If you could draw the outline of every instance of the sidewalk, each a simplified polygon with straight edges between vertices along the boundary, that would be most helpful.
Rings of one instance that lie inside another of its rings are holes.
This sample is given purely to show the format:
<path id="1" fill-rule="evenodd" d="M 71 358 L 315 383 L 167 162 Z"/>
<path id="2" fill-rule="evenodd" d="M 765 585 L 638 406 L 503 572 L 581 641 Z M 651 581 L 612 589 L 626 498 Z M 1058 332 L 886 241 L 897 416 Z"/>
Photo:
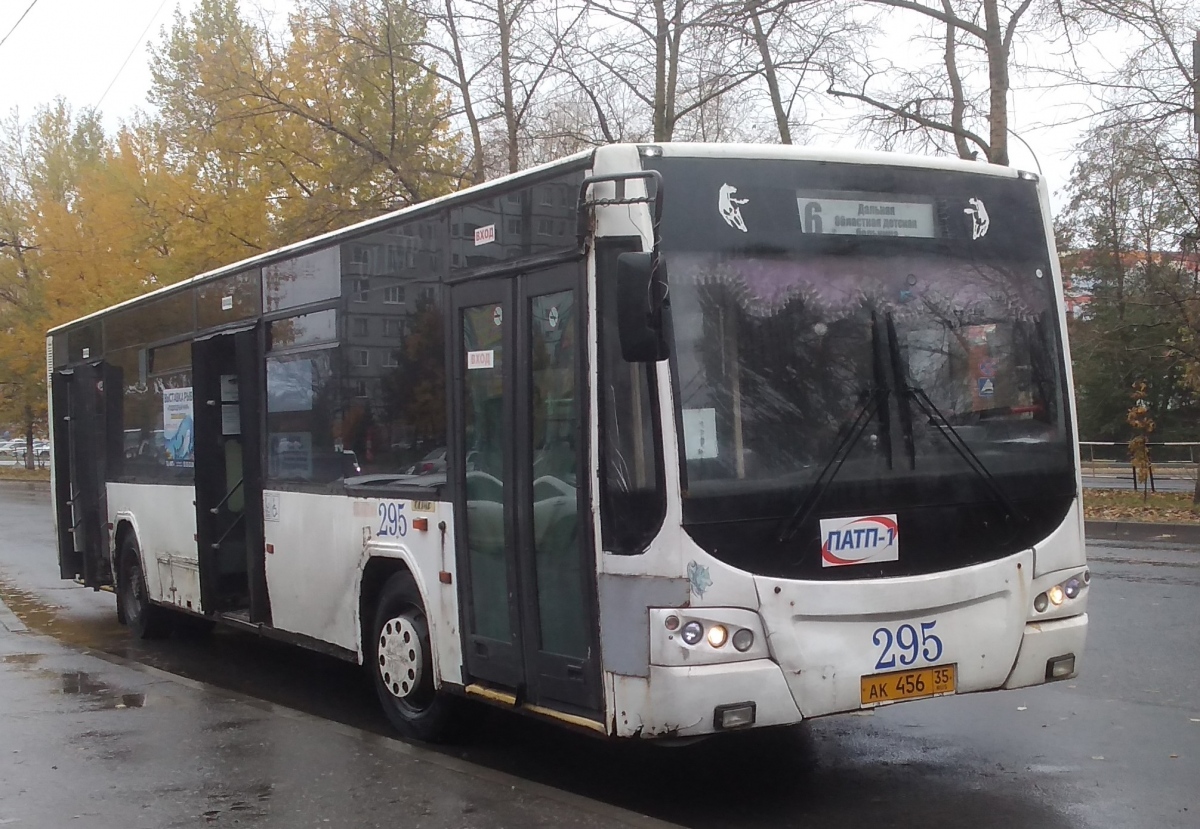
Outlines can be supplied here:
<path id="1" fill-rule="evenodd" d="M 99 829 L 161 829 L 165 827 L 409 827 L 413 829 L 561 827 L 599 828 L 619 827 L 666 828 L 669 824 L 493 771 L 402 742 L 381 737 L 115 658 L 77 651 L 29 630 L 0 602 L 0 826 L 18 829 L 60 829 L 71 825 Z"/>

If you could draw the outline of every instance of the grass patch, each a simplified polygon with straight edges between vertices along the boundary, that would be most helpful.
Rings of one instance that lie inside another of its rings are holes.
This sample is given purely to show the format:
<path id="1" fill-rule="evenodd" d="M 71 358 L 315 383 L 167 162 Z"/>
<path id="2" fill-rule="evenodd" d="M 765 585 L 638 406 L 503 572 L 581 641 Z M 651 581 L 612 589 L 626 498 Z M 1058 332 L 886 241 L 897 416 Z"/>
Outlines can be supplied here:
<path id="1" fill-rule="evenodd" d="M 1192 492 L 1165 492 L 1151 493 L 1144 501 L 1142 493 L 1129 490 L 1109 490 L 1085 489 L 1083 496 L 1085 517 L 1090 520 L 1117 521 L 1131 521 L 1155 523 L 1200 523 L 1200 506 L 1192 505 Z"/>
<path id="2" fill-rule="evenodd" d="M 50 479 L 50 472 L 49 468 L 43 468 L 30 470 L 17 466 L 0 465 L 0 481 L 8 480 L 25 481 L 43 481 L 48 482 Z"/>

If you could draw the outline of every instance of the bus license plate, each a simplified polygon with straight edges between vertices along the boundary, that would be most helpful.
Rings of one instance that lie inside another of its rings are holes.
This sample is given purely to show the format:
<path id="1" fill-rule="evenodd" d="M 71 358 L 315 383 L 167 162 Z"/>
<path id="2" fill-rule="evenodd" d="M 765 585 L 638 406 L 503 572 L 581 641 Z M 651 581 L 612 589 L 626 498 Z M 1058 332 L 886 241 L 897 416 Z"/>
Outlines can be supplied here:
<path id="1" fill-rule="evenodd" d="M 861 705 L 867 707 L 894 702 L 952 694 L 956 692 L 956 665 L 947 665 L 863 676 L 860 681 Z"/>

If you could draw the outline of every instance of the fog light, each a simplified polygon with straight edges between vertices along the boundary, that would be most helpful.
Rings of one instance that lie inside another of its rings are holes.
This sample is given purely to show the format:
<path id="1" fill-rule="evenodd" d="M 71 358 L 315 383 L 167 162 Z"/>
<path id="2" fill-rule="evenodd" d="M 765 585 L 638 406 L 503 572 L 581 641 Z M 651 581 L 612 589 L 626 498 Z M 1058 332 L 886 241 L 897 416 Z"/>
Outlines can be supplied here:
<path id="1" fill-rule="evenodd" d="M 753 701 L 728 705 L 718 706 L 714 709 L 714 728 L 719 730 L 745 727 L 755 724 L 756 705 Z"/>
<path id="2" fill-rule="evenodd" d="M 1085 570 L 1082 574 L 1082 579 L 1085 585 L 1090 583 L 1091 575 L 1089 570 Z"/>
<path id="3" fill-rule="evenodd" d="M 681 637 L 686 644 L 691 645 L 695 645 L 703 638 L 704 632 L 703 625 L 697 621 L 691 621 L 683 626 L 681 633 Z"/>
<path id="4" fill-rule="evenodd" d="M 742 628 L 733 634 L 732 643 L 735 649 L 740 652 L 746 652 L 753 646 L 754 638 L 754 634 L 751 630 Z"/>
<path id="5" fill-rule="evenodd" d="M 1046 592 L 1051 603 L 1057 606 L 1061 605 L 1064 600 L 1065 596 L 1062 586 L 1056 585 Z"/>
<path id="6" fill-rule="evenodd" d="M 1075 670 L 1075 658 L 1074 654 L 1070 654 L 1048 660 L 1046 671 L 1046 679 L 1049 681 L 1067 678 L 1073 674 Z"/>
<path id="7" fill-rule="evenodd" d="M 1082 584 L 1079 579 L 1073 577 L 1064 584 L 1064 592 L 1067 598 L 1074 599 L 1080 595 L 1082 588 Z"/>
<path id="8" fill-rule="evenodd" d="M 710 646 L 714 648 L 720 648 L 724 646 L 728 638 L 728 631 L 724 626 L 719 624 L 711 627 L 708 631 L 707 636 L 707 640 Z"/>
<path id="9" fill-rule="evenodd" d="M 665 626 L 668 631 L 674 631 L 678 629 L 680 625 L 679 617 L 674 615 L 668 615 L 664 622 Z"/>
<path id="10" fill-rule="evenodd" d="M 1041 593 L 1034 599 L 1034 607 L 1037 612 L 1043 612 L 1048 608 L 1049 600 L 1046 593 Z"/>

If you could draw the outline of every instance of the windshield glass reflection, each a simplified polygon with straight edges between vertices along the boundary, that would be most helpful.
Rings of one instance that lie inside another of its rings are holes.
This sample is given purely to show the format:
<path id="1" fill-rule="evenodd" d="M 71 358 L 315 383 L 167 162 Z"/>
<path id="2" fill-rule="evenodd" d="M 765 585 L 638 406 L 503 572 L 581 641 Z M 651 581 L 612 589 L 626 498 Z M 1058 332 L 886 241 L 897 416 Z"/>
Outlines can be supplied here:
<path id="1" fill-rule="evenodd" d="M 1044 264 L 1032 261 L 982 263 L 927 252 L 887 256 L 811 255 L 797 258 L 675 253 L 669 262 L 686 479 L 691 495 L 775 485 L 794 487 L 814 478 L 882 381 L 892 387 L 901 381 L 923 391 L 993 472 L 1062 463 L 1058 455 L 1043 452 L 1047 444 L 1066 445 L 1061 384 L 1057 368 L 1054 299 Z M 892 401 L 876 415 L 837 478 L 939 474 L 963 464 L 960 455 L 928 419 L 912 411 L 912 457 L 900 450 L 901 389 L 891 388 Z M 893 322 L 898 348 L 892 355 L 873 345 L 873 318 Z"/>

